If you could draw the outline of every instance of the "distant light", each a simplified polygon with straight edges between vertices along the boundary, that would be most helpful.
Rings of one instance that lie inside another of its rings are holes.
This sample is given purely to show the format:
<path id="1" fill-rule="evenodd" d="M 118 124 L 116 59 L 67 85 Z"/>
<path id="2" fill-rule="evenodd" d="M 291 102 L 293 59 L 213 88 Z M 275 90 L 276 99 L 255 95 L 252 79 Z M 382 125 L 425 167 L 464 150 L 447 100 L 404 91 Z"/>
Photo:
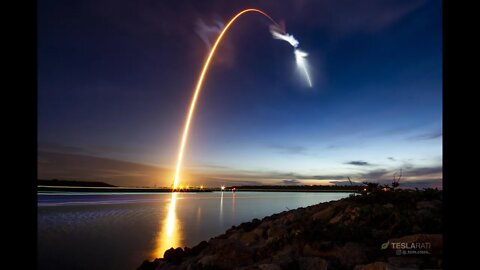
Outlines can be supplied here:
<path id="1" fill-rule="evenodd" d="M 221 187 L 222 192 L 224 189 L 225 191 L 225 186 L 223 184 Z"/>
<path id="2" fill-rule="evenodd" d="M 201 187 L 200 185 L 200 189 L 203 189 L 204 188 L 203 184 Z"/>

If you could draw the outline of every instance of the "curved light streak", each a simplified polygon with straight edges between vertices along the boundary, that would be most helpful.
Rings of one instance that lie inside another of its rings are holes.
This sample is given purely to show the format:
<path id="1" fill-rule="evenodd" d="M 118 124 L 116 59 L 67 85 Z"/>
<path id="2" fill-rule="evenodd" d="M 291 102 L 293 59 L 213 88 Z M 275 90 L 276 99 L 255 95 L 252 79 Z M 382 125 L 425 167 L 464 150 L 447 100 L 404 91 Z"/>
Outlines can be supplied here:
<path id="1" fill-rule="evenodd" d="M 186 144 L 188 138 L 189 130 L 192 118 L 196 105 L 197 100 L 206 74 L 208 70 L 211 61 L 215 53 L 217 48 L 221 41 L 223 37 L 232 24 L 242 15 L 249 12 L 256 12 L 262 14 L 275 24 L 278 25 L 269 15 L 262 11 L 258 9 L 250 8 L 241 11 L 237 14 L 231 19 L 220 33 L 215 42 L 205 62 L 202 70 L 198 79 L 197 83 L 192 100 L 190 106 L 186 120 L 179 150 L 178 155 L 176 168 L 173 186 L 173 190 L 177 189 L 179 182 L 180 172 L 183 160 L 184 152 Z"/>

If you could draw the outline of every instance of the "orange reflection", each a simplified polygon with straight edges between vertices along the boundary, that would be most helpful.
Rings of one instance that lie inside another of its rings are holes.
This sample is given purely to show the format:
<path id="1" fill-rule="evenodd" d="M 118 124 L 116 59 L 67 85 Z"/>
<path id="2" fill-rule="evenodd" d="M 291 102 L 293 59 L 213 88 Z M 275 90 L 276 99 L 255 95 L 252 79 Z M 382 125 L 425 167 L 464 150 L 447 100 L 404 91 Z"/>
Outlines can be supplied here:
<path id="1" fill-rule="evenodd" d="M 234 191 L 233 193 L 232 191 L 232 213 L 235 218 L 235 196 L 236 196 Z"/>
<path id="2" fill-rule="evenodd" d="M 176 205 L 177 193 L 173 191 L 170 202 L 167 206 L 168 211 L 166 216 L 162 223 L 162 226 L 156 242 L 157 242 L 156 247 L 153 253 L 154 258 L 163 258 L 164 252 L 172 247 L 176 248 L 180 246 L 181 244 L 180 234 L 181 230 L 180 223 L 177 218 L 175 209 Z"/>
<path id="3" fill-rule="evenodd" d="M 202 213 L 202 209 L 201 207 L 197 207 L 196 214 L 196 226 L 198 227 L 200 225 Z"/>
<path id="4" fill-rule="evenodd" d="M 219 217 L 221 225 L 223 222 L 223 195 L 224 195 L 222 190 L 221 194 L 220 203 L 220 213 Z"/>

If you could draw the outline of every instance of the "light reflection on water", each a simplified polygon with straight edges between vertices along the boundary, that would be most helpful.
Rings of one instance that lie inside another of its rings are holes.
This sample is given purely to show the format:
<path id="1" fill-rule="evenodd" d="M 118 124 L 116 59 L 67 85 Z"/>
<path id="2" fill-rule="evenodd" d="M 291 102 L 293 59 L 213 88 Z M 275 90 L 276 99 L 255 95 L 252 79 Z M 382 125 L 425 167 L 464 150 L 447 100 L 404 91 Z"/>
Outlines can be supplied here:
<path id="1" fill-rule="evenodd" d="M 162 258 L 164 252 L 171 247 L 194 246 L 200 242 L 222 233 L 233 225 L 287 210 L 311 205 L 321 202 L 339 199 L 350 195 L 347 193 L 237 192 L 217 192 L 211 193 L 117 194 L 56 194 L 38 194 L 38 269 L 135 269 L 146 259 Z"/>
<path id="2" fill-rule="evenodd" d="M 165 206 L 167 206 L 167 215 L 163 221 L 157 241 L 157 246 L 154 251 L 152 255 L 153 258 L 163 258 L 164 251 L 172 247 L 179 247 L 181 244 L 181 238 L 180 240 L 182 230 L 181 225 L 176 215 L 176 202 L 178 194 L 175 192 L 171 194 L 171 198 L 169 204 Z"/>

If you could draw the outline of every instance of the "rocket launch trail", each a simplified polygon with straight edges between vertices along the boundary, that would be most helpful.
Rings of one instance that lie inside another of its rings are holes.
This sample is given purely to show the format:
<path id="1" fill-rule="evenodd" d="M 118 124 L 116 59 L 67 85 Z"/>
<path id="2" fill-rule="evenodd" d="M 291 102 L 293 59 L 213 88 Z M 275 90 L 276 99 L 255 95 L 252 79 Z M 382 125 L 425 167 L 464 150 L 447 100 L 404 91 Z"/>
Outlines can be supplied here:
<path id="1" fill-rule="evenodd" d="M 204 80 L 209 68 L 212 59 L 216 51 L 224 36 L 233 23 L 241 16 L 247 13 L 254 12 L 262 15 L 269 19 L 276 27 L 279 24 L 274 20 L 267 14 L 259 9 L 250 8 L 241 11 L 234 16 L 225 26 L 216 39 L 212 47 L 204 64 L 201 72 L 198 79 L 194 92 L 190 105 L 185 123 L 178 153 L 177 161 L 174 179 L 173 184 L 173 190 L 176 190 L 179 184 L 180 176 L 181 169 L 186 145 L 188 140 L 189 131 L 191 123 L 195 110 L 196 105 Z M 278 33 L 285 36 L 276 35 L 276 38 L 281 38 L 293 44 L 298 45 L 298 41 L 294 40 L 292 36 L 285 33 Z"/>

